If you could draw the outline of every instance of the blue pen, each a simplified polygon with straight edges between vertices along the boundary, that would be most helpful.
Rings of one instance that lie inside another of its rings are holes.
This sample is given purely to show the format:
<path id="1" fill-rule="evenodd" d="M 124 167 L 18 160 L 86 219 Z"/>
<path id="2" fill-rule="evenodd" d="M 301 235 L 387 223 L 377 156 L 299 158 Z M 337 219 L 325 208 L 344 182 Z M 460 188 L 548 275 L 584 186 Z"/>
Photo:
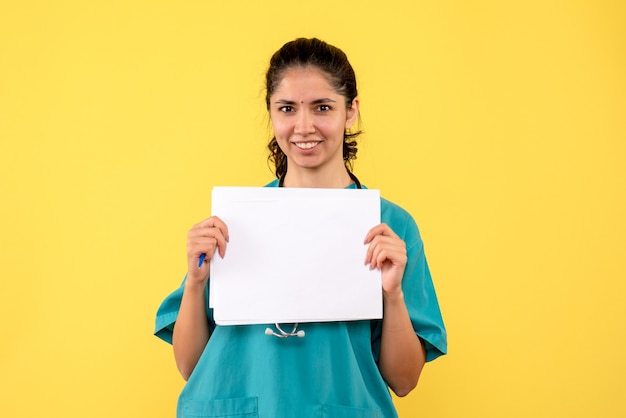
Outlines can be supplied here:
<path id="1" fill-rule="evenodd" d="M 206 254 L 204 253 L 202 253 L 199 258 L 198 268 L 202 267 L 202 265 L 206 257 Z"/>

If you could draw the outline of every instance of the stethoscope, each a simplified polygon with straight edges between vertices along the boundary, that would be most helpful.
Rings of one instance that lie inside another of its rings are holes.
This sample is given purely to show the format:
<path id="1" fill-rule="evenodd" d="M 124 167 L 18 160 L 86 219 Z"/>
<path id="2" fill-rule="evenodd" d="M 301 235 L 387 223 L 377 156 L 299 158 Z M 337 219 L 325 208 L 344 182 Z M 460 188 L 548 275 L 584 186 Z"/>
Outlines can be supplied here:
<path id="1" fill-rule="evenodd" d="M 362 189 L 361 183 L 360 182 L 356 176 L 352 173 L 348 171 L 349 176 L 356 186 L 357 189 Z M 278 187 L 284 187 L 284 181 L 285 175 L 284 175 L 279 178 L 279 182 Z"/>
<path id="2" fill-rule="evenodd" d="M 269 327 L 265 329 L 265 334 L 275 336 L 279 338 L 285 338 L 297 336 L 297 337 L 301 338 L 305 336 L 305 330 L 297 330 L 299 323 L 294 323 L 292 330 L 288 332 L 282 329 L 279 323 L 274 323 L 275 327 L 278 332 L 274 331 Z M 362 189 L 361 183 L 355 175 L 348 171 L 350 177 L 356 186 L 357 189 Z M 284 187 L 284 174 L 279 180 L 279 187 Z"/>

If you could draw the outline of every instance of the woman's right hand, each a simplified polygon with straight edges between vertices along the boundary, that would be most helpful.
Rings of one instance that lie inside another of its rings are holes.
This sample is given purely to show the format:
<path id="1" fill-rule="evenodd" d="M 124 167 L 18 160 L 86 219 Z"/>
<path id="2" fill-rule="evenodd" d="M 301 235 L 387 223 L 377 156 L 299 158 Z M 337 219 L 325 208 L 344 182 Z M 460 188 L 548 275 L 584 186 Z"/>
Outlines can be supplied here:
<path id="1" fill-rule="evenodd" d="M 210 261 L 217 251 L 220 257 L 224 257 L 228 240 L 228 229 L 225 223 L 217 217 L 213 216 L 193 226 L 189 231 L 187 237 L 187 248 L 188 272 L 177 320 L 173 332 L 173 344 L 177 367 L 185 380 L 189 378 L 202 354 L 210 337 L 209 326 L 206 310 L 205 292 L 209 274 Z M 198 267 L 201 254 L 205 254 L 204 262 Z"/>
<path id="2" fill-rule="evenodd" d="M 229 239 L 228 229 L 225 223 L 215 215 L 193 226 L 189 231 L 187 237 L 187 253 L 188 265 L 187 284 L 205 286 L 209 276 L 210 260 L 214 255 L 217 248 L 219 256 L 223 258 L 225 255 L 227 243 Z M 198 265 L 201 254 L 205 254 L 205 259 L 200 268 Z"/>

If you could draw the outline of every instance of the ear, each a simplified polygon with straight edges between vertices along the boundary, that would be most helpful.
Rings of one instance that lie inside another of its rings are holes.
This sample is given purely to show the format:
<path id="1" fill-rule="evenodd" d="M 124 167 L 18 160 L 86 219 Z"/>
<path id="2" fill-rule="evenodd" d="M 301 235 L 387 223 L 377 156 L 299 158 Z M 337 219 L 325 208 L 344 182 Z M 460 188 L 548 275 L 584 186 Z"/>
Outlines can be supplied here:
<path id="1" fill-rule="evenodd" d="M 346 122 L 345 127 L 346 129 L 350 129 L 356 121 L 358 119 L 360 102 L 358 98 L 355 98 L 352 102 L 351 107 L 347 108 L 346 117 Z"/>

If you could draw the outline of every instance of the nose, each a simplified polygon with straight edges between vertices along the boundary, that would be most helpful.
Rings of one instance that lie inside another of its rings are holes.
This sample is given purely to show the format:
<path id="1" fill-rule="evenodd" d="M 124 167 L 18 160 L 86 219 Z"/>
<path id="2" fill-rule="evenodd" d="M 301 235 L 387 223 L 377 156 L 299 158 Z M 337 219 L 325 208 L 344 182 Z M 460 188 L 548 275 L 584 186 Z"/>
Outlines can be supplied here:
<path id="1" fill-rule="evenodd" d="M 294 128 L 294 132 L 298 134 L 304 135 L 314 133 L 315 129 L 313 121 L 313 117 L 308 110 L 302 110 L 298 113 L 296 123 Z"/>

